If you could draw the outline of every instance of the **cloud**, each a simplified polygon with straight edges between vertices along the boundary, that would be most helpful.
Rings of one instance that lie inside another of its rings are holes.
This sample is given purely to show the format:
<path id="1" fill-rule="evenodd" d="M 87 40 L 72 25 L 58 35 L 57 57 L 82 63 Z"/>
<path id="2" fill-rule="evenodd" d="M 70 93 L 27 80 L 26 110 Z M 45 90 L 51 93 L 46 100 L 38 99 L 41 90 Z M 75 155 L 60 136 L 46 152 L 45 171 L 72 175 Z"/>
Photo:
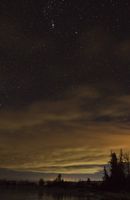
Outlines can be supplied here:
<path id="1" fill-rule="evenodd" d="M 8 168 L 32 171 L 39 170 L 48 173 L 55 173 L 60 171 L 62 173 L 93 173 L 98 173 L 103 165 L 108 162 L 110 149 L 116 150 L 123 148 L 129 151 L 130 134 L 129 133 L 130 126 L 129 121 L 130 111 L 130 96 L 117 94 L 112 97 L 103 93 L 95 88 L 87 87 L 83 86 L 75 90 L 67 92 L 62 100 L 52 101 L 43 101 L 35 103 L 20 110 L 11 110 L 7 112 L 2 110 L 0 112 L 0 136 L 1 140 L 0 149 L 0 166 L 3 168 Z"/>

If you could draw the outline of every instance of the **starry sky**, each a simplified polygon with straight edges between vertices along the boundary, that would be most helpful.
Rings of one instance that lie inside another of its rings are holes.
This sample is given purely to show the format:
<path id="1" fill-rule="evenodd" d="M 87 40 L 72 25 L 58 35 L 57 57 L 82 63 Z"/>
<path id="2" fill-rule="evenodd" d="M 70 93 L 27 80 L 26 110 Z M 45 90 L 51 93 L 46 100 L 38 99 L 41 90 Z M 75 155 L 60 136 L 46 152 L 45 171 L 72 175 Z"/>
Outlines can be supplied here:
<path id="1" fill-rule="evenodd" d="M 118 150 L 122 148 L 129 152 L 130 150 L 130 4 L 129 0 L 41 0 L 37 1 L 31 0 L 12 1 L 8 0 L 1 0 L 0 3 L 0 169 L 16 170 L 29 173 L 33 172 L 46 174 L 49 178 L 51 174 L 60 173 L 69 175 L 70 178 L 75 177 L 84 177 L 89 176 L 94 178 L 101 177 L 102 167 L 106 164 L 109 157 L 110 150 Z"/>

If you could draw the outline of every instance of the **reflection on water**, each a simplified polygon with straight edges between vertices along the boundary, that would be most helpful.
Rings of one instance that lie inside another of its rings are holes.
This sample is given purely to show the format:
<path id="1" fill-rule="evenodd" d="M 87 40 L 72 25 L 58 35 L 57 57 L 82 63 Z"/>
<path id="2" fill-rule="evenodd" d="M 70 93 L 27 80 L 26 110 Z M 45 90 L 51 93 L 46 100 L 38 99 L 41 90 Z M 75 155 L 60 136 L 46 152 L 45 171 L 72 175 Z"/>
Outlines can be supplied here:
<path id="1" fill-rule="evenodd" d="M 81 197 L 71 197 L 65 196 L 62 194 L 48 194 L 40 193 L 38 194 L 34 192 L 34 193 L 29 192 L 25 192 L 11 191 L 5 191 L 7 192 L 3 191 L 3 193 L 1 190 L 0 195 L 0 200 L 94 200 L 95 198 L 93 199 L 91 195 L 88 194 L 85 198 Z"/>
<path id="2" fill-rule="evenodd" d="M 80 195 L 75 197 L 73 196 L 64 195 L 60 193 L 59 194 L 55 193 L 50 193 L 46 194 L 41 192 L 42 193 L 32 192 L 19 192 L 15 190 L 11 191 L 1 191 L 0 194 L 0 200 L 130 200 L 130 195 L 128 194 L 118 193 L 120 194 L 115 193 L 117 194 L 108 193 L 102 194 L 104 193 L 97 194 L 96 192 L 94 193 L 89 193 L 84 196 L 86 197 L 84 197 Z"/>

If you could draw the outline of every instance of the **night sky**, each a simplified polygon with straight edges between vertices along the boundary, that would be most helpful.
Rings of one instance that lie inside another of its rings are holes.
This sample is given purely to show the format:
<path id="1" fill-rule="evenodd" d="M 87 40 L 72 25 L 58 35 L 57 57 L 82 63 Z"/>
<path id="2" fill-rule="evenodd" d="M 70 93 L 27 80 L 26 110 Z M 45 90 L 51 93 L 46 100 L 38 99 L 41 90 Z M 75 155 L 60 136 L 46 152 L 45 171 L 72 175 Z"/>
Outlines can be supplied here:
<path id="1" fill-rule="evenodd" d="M 103 165 L 106 164 L 111 150 L 118 150 L 122 148 L 129 152 L 130 150 L 130 4 L 129 0 L 40 0 L 36 1 L 32 0 L 0 0 L 0 166 L 1 170 L 5 169 L 45 173 L 49 176 L 50 173 L 62 173 L 68 174 L 72 179 L 74 173 L 79 178 L 80 174 L 88 176 L 99 177 Z"/>

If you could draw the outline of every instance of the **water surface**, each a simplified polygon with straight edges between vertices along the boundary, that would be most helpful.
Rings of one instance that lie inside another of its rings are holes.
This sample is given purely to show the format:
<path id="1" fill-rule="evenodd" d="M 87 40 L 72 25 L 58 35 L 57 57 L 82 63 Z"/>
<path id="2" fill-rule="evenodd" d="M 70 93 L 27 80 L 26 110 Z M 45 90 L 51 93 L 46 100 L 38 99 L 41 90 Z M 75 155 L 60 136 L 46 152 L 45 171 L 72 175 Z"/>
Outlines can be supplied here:
<path id="1" fill-rule="evenodd" d="M 101 193 L 99 194 L 93 193 L 89 193 L 84 196 L 86 197 L 80 196 L 70 196 L 62 194 L 48 194 L 33 192 L 14 191 L 10 191 L 6 190 L 8 191 L 0 191 L 0 200 L 130 200 L 130 195 L 126 194 L 105 194 Z"/>
<path id="2" fill-rule="evenodd" d="M 0 194 L 0 200 L 95 200 L 95 197 L 94 199 L 93 194 L 89 194 L 85 197 L 81 196 L 75 197 L 77 196 L 68 196 L 68 195 L 66 196 L 62 194 L 48 194 L 33 192 L 27 192 L 11 191 L 1 191 Z"/>

